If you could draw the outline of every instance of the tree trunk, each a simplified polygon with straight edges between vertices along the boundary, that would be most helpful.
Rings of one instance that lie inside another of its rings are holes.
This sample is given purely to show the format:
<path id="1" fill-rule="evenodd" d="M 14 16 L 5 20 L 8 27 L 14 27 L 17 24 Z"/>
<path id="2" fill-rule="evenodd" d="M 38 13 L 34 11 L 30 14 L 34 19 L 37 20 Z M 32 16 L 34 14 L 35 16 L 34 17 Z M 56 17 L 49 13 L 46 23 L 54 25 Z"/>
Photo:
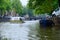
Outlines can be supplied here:
<path id="1" fill-rule="evenodd" d="M 58 0 L 59 8 L 60 6 L 60 0 Z"/>
<path id="2" fill-rule="evenodd" d="M 0 14 L 2 17 L 2 9 L 0 9 Z"/>

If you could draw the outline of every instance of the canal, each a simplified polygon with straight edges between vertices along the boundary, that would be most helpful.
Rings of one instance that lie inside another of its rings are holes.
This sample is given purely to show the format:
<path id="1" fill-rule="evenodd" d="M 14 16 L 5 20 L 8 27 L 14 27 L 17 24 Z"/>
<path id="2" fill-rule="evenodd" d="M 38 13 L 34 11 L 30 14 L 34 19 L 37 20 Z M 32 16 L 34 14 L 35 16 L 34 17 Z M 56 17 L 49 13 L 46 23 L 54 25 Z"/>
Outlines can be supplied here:
<path id="1" fill-rule="evenodd" d="M 50 29 L 40 28 L 38 20 L 34 21 L 25 21 L 25 23 L 14 23 L 10 22 L 0 23 L 0 40 L 60 40 L 60 30 L 56 29 Z"/>

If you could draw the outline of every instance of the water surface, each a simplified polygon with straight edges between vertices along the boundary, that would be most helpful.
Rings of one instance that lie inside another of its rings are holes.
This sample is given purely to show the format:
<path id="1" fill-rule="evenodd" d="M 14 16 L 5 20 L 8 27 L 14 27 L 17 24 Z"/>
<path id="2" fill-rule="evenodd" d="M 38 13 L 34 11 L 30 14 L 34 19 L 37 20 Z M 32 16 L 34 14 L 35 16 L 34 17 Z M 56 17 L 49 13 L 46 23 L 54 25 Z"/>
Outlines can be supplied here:
<path id="1" fill-rule="evenodd" d="M 0 39 L 3 40 L 60 40 L 60 30 L 54 30 L 50 29 L 40 28 L 39 23 L 38 21 L 25 21 L 25 23 L 12 23 L 10 22 L 0 23 Z"/>

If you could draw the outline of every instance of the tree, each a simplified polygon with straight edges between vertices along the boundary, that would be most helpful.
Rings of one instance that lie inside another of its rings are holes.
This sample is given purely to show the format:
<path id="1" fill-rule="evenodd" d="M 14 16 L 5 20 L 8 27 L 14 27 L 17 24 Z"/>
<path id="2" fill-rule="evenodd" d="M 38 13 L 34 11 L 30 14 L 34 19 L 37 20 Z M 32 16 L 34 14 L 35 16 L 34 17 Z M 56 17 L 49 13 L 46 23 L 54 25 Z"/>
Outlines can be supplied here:
<path id="1" fill-rule="evenodd" d="M 11 1 L 12 3 L 12 9 L 14 9 L 16 13 L 17 13 L 21 14 L 22 12 L 22 5 L 20 1 L 21 0 L 13 0 Z"/>
<path id="2" fill-rule="evenodd" d="M 58 7 L 58 0 L 41 0 L 43 1 L 39 0 L 32 0 L 34 1 L 30 0 L 29 0 L 28 7 L 29 8 L 34 10 L 32 11 L 36 14 L 49 13 L 50 13 Z"/>
<path id="3" fill-rule="evenodd" d="M 0 0 L 0 13 L 2 16 L 5 12 L 7 9 L 7 11 L 11 9 L 11 5 L 10 0 Z"/>
<path id="4" fill-rule="evenodd" d="M 21 12 L 22 14 L 22 6 L 20 0 L 0 0 L 0 13 L 1 15 L 5 14 L 6 10 L 9 14 L 10 9 L 11 11 L 14 10 L 15 10 L 15 12 L 20 14 Z"/>
<path id="5" fill-rule="evenodd" d="M 60 8 L 60 0 L 58 0 L 59 6 Z"/>

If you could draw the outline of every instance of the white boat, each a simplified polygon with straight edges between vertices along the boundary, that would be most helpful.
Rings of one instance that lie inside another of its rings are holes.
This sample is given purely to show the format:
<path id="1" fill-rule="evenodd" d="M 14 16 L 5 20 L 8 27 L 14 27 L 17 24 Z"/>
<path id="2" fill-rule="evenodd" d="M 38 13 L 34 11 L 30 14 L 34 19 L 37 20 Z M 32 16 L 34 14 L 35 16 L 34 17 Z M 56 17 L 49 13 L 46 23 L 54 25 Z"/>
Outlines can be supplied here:
<path id="1" fill-rule="evenodd" d="M 11 19 L 12 21 L 15 20 L 20 20 L 20 17 L 11 17 L 10 21 Z"/>

